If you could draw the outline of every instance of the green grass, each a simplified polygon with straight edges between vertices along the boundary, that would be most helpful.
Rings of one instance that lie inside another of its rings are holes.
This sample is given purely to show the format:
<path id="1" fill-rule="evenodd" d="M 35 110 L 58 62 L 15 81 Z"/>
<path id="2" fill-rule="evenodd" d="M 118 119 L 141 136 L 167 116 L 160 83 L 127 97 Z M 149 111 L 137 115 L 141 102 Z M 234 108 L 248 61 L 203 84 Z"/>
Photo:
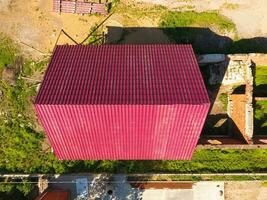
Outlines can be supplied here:
<path id="1" fill-rule="evenodd" d="M 7 66 L 14 63 L 15 61 L 17 50 L 14 43 L 8 38 L 2 34 L 0 32 L 0 73 L 2 69 Z"/>
<path id="2" fill-rule="evenodd" d="M 254 92 L 254 96 L 267 97 L 267 66 L 256 66 L 255 71 L 255 83 Z"/>
<path id="3" fill-rule="evenodd" d="M 92 27 L 91 27 L 90 31 L 91 35 L 86 42 L 86 44 L 91 45 L 89 44 L 96 45 L 102 44 L 104 39 L 102 34 L 103 26 L 99 27 L 98 28 L 98 24 L 96 24 Z"/>
<path id="4" fill-rule="evenodd" d="M 191 161 L 126 161 L 87 161 L 85 162 L 81 161 L 73 163 L 70 167 L 64 166 L 66 167 L 63 172 L 95 172 L 124 173 L 147 173 L 151 172 L 164 173 L 222 173 L 229 172 L 227 173 L 236 172 L 262 172 L 267 170 L 267 150 L 263 149 L 245 150 L 228 149 L 220 150 L 210 150 L 207 149 L 203 150 L 196 150 L 193 157 Z"/>
<path id="5" fill-rule="evenodd" d="M 45 68 L 41 62 L 35 63 L 31 61 L 26 61 L 23 65 L 22 72 L 18 75 L 15 85 L 9 85 L 6 81 L 0 80 L 1 99 L 0 104 L 0 173 L 64 173 L 87 172 L 93 172 L 97 173 L 101 172 L 116 173 L 141 173 L 154 172 L 177 173 L 212 173 L 216 172 L 220 173 L 225 172 L 258 172 L 267 171 L 267 150 L 263 149 L 247 150 L 196 150 L 192 161 L 59 161 L 50 151 L 49 153 L 42 151 L 41 146 L 44 136 L 43 132 L 37 132 L 35 125 L 35 117 L 32 105 L 32 101 L 36 93 L 36 85 L 25 81 L 21 76 L 33 76 L 37 71 Z M 6 65 L 13 65 L 11 59 Z M 6 47 L 2 47 L 3 52 Z M 38 63 L 41 63 L 39 67 Z"/>
<path id="6" fill-rule="evenodd" d="M 198 53 L 215 53 L 225 51 L 228 46 L 231 45 L 232 40 L 229 38 L 221 36 L 229 33 L 236 34 L 236 27 L 234 23 L 229 19 L 221 15 L 217 12 L 204 12 L 198 13 L 193 11 L 181 12 L 171 12 L 166 12 L 166 14 L 162 16 L 162 20 L 159 25 L 168 36 L 177 43 L 186 44 L 192 44 L 194 50 Z M 220 45 L 222 42 L 224 46 Z"/>
<path id="7" fill-rule="evenodd" d="M 154 173 L 152 172 L 161 173 L 222 173 L 229 172 L 227 173 L 236 172 L 262 172 L 267 170 L 267 150 L 264 149 L 246 150 L 226 149 L 222 150 L 210 150 L 206 149 L 204 150 L 196 150 L 193 157 L 191 161 L 127 161 L 92 161 L 85 167 L 83 162 L 80 162 L 69 171 L 76 172 L 82 172 L 86 171 L 95 172 L 126 173 Z"/>
<path id="8" fill-rule="evenodd" d="M 12 180 L 0 180 L 0 199 L 19 200 L 32 199 L 31 197 L 30 199 L 30 194 L 33 190 L 35 188 L 36 190 L 37 186 L 38 188 L 37 183 L 30 183 L 29 180 L 23 179 L 24 180 L 18 179 L 14 179 Z M 13 183 L 15 182 L 20 182 L 18 183 Z M 37 181 L 39 180 L 34 180 Z"/>
<path id="9" fill-rule="evenodd" d="M 267 176 L 246 175 L 215 175 L 217 176 L 211 175 L 178 175 L 180 174 L 174 175 L 167 175 L 161 174 L 163 175 L 153 176 L 146 176 L 148 175 L 141 176 L 135 177 L 137 176 L 131 176 L 131 175 L 127 177 L 127 180 L 132 181 L 249 181 L 260 180 L 264 181 L 267 180 Z M 263 181 L 262 186 L 267 186 L 266 182 L 264 182 Z"/>
<path id="10" fill-rule="evenodd" d="M 227 93 L 221 93 L 219 97 L 219 99 L 223 105 L 223 107 L 226 111 L 227 110 L 228 102 L 228 97 Z"/>
<path id="11" fill-rule="evenodd" d="M 159 25 L 164 31 L 175 43 L 184 44 L 191 44 L 196 52 L 200 54 L 209 53 L 227 53 L 225 54 L 234 53 L 267 53 L 267 46 L 262 44 L 266 43 L 266 38 L 257 37 L 259 38 L 240 39 L 238 36 L 236 26 L 231 20 L 217 12 L 202 12 L 198 13 L 193 11 L 181 12 L 174 12 L 170 11 L 164 13 L 161 17 L 161 21 Z"/>
<path id="12" fill-rule="evenodd" d="M 45 68 L 48 64 L 49 59 L 47 58 L 45 58 L 39 61 L 27 60 L 26 60 L 22 66 L 22 68 L 21 75 L 25 77 L 30 77 L 34 75 L 34 73 L 38 72 L 42 73 L 43 72 Z"/>
<path id="13" fill-rule="evenodd" d="M 267 84 L 267 66 L 256 66 L 255 82 L 256 86 L 258 86 L 262 84 Z"/>
<path id="14" fill-rule="evenodd" d="M 226 9 L 232 10 L 236 10 L 235 9 L 239 8 L 239 4 L 229 3 L 224 3 L 222 7 Z"/>
<path id="15" fill-rule="evenodd" d="M 255 110 L 254 127 L 255 127 L 254 130 L 256 135 L 267 135 L 267 101 L 256 101 L 255 106 Z"/>
<path id="16" fill-rule="evenodd" d="M 236 172 L 262 172 L 267 170 L 267 150 L 262 149 L 248 150 L 236 150 L 231 149 L 217 150 L 210 150 L 207 149 L 203 150 L 196 150 L 193 157 L 191 161 L 127 161 L 96 161 L 76 162 L 76 164 L 71 166 L 69 169 L 65 168 L 66 172 L 98 172 L 121 173 L 147 173 L 151 172 L 162 173 L 222 173 L 229 172 L 227 173 Z"/>
<path id="17" fill-rule="evenodd" d="M 221 15 L 217 12 L 206 12 L 198 13 L 193 11 L 190 11 L 186 12 L 170 12 L 165 16 L 164 16 L 163 20 L 160 25 L 163 27 L 212 27 L 220 31 L 221 32 L 227 32 L 236 31 L 236 28 L 234 24 L 227 18 Z"/>

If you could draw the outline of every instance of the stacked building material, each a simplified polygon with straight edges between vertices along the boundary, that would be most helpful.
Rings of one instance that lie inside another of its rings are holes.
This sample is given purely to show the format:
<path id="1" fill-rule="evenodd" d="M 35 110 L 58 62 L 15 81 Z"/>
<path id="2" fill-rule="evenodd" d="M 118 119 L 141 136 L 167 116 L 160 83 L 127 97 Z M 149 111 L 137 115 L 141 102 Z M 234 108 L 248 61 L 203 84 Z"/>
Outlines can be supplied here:
<path id="1" fill-rule="evenodd" d="M 60 12 L 61 2 L 60 0 L 53 0 L 53 11 L 56 12 Z"/>
<path id="2" fill-rule="evenodd" d="M 66 13 L 75 13 L 76 11 L 76 2 L 74 1 L 61 1 L 61 12 Z"/>
<path id="3" fill-rule="evenodd" d="M 105 15 L 107 14 L 106 7 L 106 5 L 105 4 L 89 2 L 76 1 L 58 0 L 53 0 L 53 11 L 56 12 L 70 13 L 85 14 L 93 14 L 97 13 Z"/>
<path id="4" fill-rule="evenodd" d="M 101 4 L 93 3 L 92 5 L 92 9 L 91 14 L 100 13 L 98 14 L 106 15 L 107 13 L 106 9 L 104 8 L 106 7 L 105 4 Z"/>
<path id="5" fill-rule="evenodd" d="M 94 3 L 77 2 L 76 7 L 76 13 L 81 14 L 87 13 L 91 13 L 92 11 L 92 4 Z"/>

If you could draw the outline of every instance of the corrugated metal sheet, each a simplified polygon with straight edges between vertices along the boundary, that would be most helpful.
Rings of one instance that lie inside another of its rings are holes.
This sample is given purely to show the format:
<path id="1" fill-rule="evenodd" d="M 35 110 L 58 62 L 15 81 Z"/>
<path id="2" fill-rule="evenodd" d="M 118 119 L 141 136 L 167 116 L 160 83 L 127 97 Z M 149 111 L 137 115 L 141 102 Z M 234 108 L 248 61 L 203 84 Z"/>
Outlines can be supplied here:
<path id="1" fill-rule="evenodd" d="M 43 193 L 38 196 L 35 200 L 69 200 L 69 192 L 63 191 L 49 191 L 44 193 Z"/>
<path id="2" fill-rule="evenodd" d="M 48 104 L 175 104 L 179 103 L 186 104 L 191 104 L 208 103 L 209 101 L 198 65 L 191 46 L 187 45 L 104 45 L 100 46 L 58 46 L 56 49 L 45 79 L 39 94 L 35 103 Z"/>
<path id="3" fill-rule="evenodd" d="M 106 45 L 102 46 L 57 46 L 35 103 L 36 110 L 48 136 L 55 153 L 59 159 L 146 159 L 190 159 L 196 145 L 210 105 L 208 97 L 197 62 L 192 49 L 190 45 Z"/>

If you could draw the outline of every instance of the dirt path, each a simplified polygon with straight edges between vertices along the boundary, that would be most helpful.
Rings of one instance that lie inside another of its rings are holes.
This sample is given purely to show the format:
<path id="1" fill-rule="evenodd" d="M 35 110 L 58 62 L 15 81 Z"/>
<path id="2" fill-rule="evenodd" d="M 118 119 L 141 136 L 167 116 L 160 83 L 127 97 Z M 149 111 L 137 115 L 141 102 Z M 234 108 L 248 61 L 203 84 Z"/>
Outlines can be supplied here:
<path id="1" fill-rule="evenodd" d="M 137 0 L 137 1 L 157 4 L 165 6 L 173 10 L 194 10 L 198 12 L 204 11 L 217 10 L 222 14 L 230 18 L 236 24 L 239 36 L 243 38 L 262 37 L 267 37 L 267 1 L 265 0 L 189 0 L 191 1 L 185 0 Z"/>

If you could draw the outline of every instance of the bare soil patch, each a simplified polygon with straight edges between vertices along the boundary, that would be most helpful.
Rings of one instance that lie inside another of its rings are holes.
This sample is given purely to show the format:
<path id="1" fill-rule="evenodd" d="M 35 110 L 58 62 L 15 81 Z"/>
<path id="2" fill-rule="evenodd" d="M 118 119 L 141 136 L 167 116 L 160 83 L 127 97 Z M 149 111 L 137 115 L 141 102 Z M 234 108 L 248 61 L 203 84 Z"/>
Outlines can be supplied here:
<path id="1" fill-rule="evenodd" d="M 61 29 L 63 29 L 71 35 L 78 41 L 83 39 L 88 33 L 90 27 L 102 20 L 104 17 L 101 16 L 87 15 L 59 14 L 52 12 L 52 0 L 9 0 L 11 1 L 0 2 L 1 7 L 0 20 L 1 22 L 0 31 L 6 34 L 20 44 L 24 53 L 30 57 L 37 58 L 52 52 L 54 46 Z M 64 43 L 67 41 L 63 39 L 59 42 Z"/>
<path id="2" fill-rule="evenodd" d="M 227 182 L 224 184 L 225 188 L 225 200 L 266 200 L 267 198 L 267 187 L 262 183 L 264 182 L 256 181 L 241 181 L 239 182 Z"/>
<path id="3" fill-rule="evenodd" d="M 164 6 L 173 10 L 181 11 L 192 10 L 199 12 L 217 10 L 222 14 L 228 17 L 236 24 L 239 36 L 243 38 L 262 37 L 267 37 L 267 17 L 266 12 L 267 8 L 267 4 L 266 0 L 218 0 L 214 1 L 206 0 L 161 0 L 137 0 L 138 2 L 142 2 L 151 3 Z"/>
<path id="4" fill-rule="evenodd" d="M 61 32 L 62 29 L 74 40 L 78 43 L 82 42 L 88 35 L 96 25 L 101 23 L 105 18 L 105 16 L 97 15 L 83 15 L 62 13 L 60 14 L 52 12 L 52 0 L 2 0 L 0 3 L 0 22 L 1 20 L 0 32 L 2 32 L 9 36 L 19 44 L 26 55 L 33 58 L 39 58 L 52 52 L 56 41 L 60 44 L 75 44 L 72 40 Z M 157 26 L 160 15 L 158 10 L 153 10 L 154 5 L 135 3 L 133 1 L 123 0 L 116 8 L 116 12 L 105 22 L 101 28 L 101 31 L 105 31 L 105 26 L 128 27 L 153 27 Z M 141 43 L 149 38 L 151 43 L 158 40 L 158 43 L 168 43 L 168 37 L 161 31 L 159 31 L 151 37 L 150 36 L 142 37 L 143 33 L 140 29 L 128 35 L 124 43 L 130 42 L 134 42 L 135 38 L 139 38 L 140 42 Z M 150 13 L 146 13 L 148 9 Z M 134 11 L 137 9 L 138 13 Z"/>

